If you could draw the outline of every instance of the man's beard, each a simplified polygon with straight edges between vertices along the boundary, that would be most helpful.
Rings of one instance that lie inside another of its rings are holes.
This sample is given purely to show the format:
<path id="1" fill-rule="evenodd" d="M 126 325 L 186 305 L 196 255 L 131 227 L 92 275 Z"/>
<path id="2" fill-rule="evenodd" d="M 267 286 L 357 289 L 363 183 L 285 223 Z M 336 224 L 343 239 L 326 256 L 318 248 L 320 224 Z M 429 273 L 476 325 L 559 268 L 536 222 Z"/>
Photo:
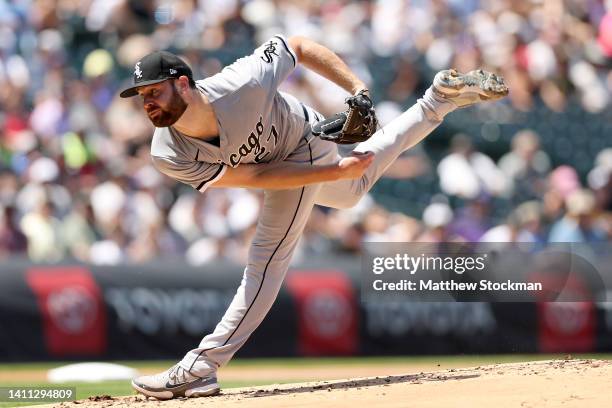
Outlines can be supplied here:
<path id="1" fill-rule="evenodd" d="M 172 87 L 172 97 L 166 108 L 156 107 L 158 110 L 157 114 L 154 119 L 150 114 L 148 114 L 149 118 L 155 127 L 168 127 L 173 125 L 180 118 L 187 108 L 187 104 L 178 93 L 174 87 Z"/>

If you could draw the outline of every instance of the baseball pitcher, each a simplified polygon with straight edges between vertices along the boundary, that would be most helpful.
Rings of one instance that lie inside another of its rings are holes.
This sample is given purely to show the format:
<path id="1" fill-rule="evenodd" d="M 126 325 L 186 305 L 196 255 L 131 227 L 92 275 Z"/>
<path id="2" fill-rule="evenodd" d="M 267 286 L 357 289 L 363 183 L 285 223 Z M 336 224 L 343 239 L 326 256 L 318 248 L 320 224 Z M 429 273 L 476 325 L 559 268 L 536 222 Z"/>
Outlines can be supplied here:
<path id="1" fill-rule="evenodd" d="M 176 365 L 158 375 L 137 377 L 131 384 L 138 392 L 161 399 L 206 396 L 219 393 L 216 370 L 227 363 L 260 324 L 273 304 L 287 271 L 292 254 L 312 209 L 315 204 L 341 209 L 355 205 L 400 154 L 415 145 L 433 131 L 450 111 L 484 101 L 498 99 L 509 93 L 502 78 L 481 70 L 461 74 L 453 70 L 440 71 L 435 77 L 432 85 L 417 103 L 378 132 L 377 122 L 366 85 L 328 48 L 302 37 L 285 38 L 278 35 L 268 40 L 250 55 L 240 59 L 212 77 L 195 81 L 188 65 L 174 54 L 162 51 L 144 56 L 135 66 L 132 86 L 120 93 L 122 97 L 140 96 L 145 112 L 156 128 L 151 142 L 151 155 L 155 167 L 163 173 L 202 192 L 209 188 L 236 187 L 264 189 L 264 203 L 250 250 L 242 281 L 229 307 L 213 332 L 209 334 Z M 289 94 L 278 91 L 279 86 L 299 63 L 332 81 L 350 93 L 345 111 L 327 118 Z M 339 157 L 338 144 L 359 142 L 348 157 Z"/>

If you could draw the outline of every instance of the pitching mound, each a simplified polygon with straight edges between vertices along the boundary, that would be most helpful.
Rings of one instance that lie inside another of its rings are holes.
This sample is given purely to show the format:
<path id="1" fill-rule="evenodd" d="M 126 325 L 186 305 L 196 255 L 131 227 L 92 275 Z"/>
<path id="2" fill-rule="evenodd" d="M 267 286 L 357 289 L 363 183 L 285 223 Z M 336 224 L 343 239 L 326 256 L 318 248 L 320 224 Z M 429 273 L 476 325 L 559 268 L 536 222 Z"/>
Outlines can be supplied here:
<path id="1" fill-rule="evenodd" d="M 185 400 L 159 401 L 138 396 L 112 398 L 107 396 L 92 397 L 88 400 L 57 404 L 62 407 L 97 408 L 107 407 L 146 408 L 162 408 L 191 407 L 238 407 L 242 408 L 261 407 L 365 407 L 370 406 L 393 407 L 447 407 L 458 406 L 481 407 L 600 407 L 609 405 L 610 386 L 612 379 L 612 360 L 557 360 L 495 365 L 379 377 L 266 386 L 261 387 L 224 390 L 219 396 Z"/>

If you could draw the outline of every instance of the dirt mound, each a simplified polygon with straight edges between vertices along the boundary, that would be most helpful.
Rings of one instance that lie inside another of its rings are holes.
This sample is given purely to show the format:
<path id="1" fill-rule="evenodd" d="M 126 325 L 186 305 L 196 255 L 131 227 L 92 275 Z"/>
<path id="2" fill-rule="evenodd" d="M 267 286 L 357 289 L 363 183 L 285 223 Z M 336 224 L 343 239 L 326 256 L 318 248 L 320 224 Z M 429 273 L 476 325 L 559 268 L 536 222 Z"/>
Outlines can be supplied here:
<path id="1" fill-rule="evenodd" d="M 378 377 L 266 386 L 225 390 L 218 396 L 188 400 L 189 407 L 310 407 L 367 406 L 404 407 L 410 406 L 429 407 L 454 406 L 487 407 L 575 407 L 602 407 L 609 403 L 609 389 L 612 376 L 612 360 L 556 360 L 494 365 Z M 167 408 L 185 407 L 186 400 L 159 401 L 138 396 L 117 397 L 92 398 L 86 400 L 56 404 L 64 408 L 105 408 L 109 407 L 144 408 L 162 407 Z"/>

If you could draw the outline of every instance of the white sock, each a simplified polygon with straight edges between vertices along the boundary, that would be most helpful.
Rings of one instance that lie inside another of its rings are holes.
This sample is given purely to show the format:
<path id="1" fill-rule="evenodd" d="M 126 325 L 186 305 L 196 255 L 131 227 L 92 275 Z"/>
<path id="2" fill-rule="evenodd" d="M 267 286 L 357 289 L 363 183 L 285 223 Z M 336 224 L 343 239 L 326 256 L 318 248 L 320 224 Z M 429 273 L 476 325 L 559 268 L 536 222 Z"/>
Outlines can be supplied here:
<path id="1" fill-rule="evenodd" d="M 438 95 L 433 91 L 433 85 L 429 88 L 428 88 L 423 97 L 418 101 L 423 107 L 426 112 L 427 116 L 433 115 L 438 121 L 442 121 L 444 117 L 449 113 L 457 109 L 457 106 L 449 100 Z"/>

